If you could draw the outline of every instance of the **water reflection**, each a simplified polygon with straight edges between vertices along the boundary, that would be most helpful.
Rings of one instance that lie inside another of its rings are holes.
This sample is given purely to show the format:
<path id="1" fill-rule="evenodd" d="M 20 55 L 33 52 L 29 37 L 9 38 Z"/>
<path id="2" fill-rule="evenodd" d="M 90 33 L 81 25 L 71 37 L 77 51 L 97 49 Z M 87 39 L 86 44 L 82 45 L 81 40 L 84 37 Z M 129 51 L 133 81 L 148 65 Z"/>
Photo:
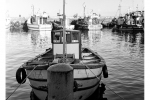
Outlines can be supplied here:
<path id="1" fill-rule="evenodd" d="M 105 29 L 107 30 L 97 31 L 82 31 L 82 42 L 83 46 L 86 46 L 97 52 L 99 54 L 104 58 L 108 67 L 109 74 L 109 78 L 108 79 L 104 79 L 103 82 L 117 93 L 127 100 L 143 100 L 144 98 L 144 64 L 144 33 L 138 32 L 134 33 L 130 32 L 124 32 L 112 33 L 110 29 Z M 18 84 L 16 81 L 15 76 L 16 71 L 20 65 L 32 58 L 44 52 L 49 47 L 51 47 L 51 36 L 50 31 L 33 31 L 26 33 L 15 32 L 11 33 L 7 30 L 6 37 L 6 97 L 7 97 L 11 94 Z M 21 86 L 10 99 L 11 100 L 30 100 L 30 96 L 31 86 L 30 88 L 29 83 L 28 80 L 25 84 L 21 85 Z M 120 98 L 118 97 L 107 88 L 106 89 L 106 93 L 105 91 L 104 97 L 106 97 L 110 100 L 120 100 Z"/>
<path id="2" fill-rule="evenodd" d="M 121 41 L 123 41 L 133 43 L 137 43 L 144 44 L 144 33 L 143 32 L 139 32 L 127 31 L 119 31 L 121 32 L 113 33 L 114 34 L 115 34 L 119 36 L 120 36 Z"/>
<path id="3" fill-rule="evenodd" d="M 122 31 L 117 33 L 113 33 L 111 34 L 117 38 L 117 39 L 115 40 L 119 42 L 116 42 L 117 46 L 116 44 L 117 48 L 122 49 L 124 53 L 127 52 L 131 55 L 129 56 L 132 57 L 132 58 L 136 56 L 137 57 L 143 57 L 144 55 L 144 33 L 140 32 L 124 31 Z"/>
<path id="4" fill-rule="evenodd" d="M 35 49 L 36 47 L 39 48 L 45 48 L 46 46 L 50 47 L 51 45 L 51 31 L 33 31 L 29 32 L 31 33 L 31 42 Z"/>
<path id="5" fill-rule="evenodd" d="M 82 32 L 81 30 L 81 35 L 82 41 L 85 40 L 89 40 L 88 35 L 88 30 L 83 30 Z"/>
<path id="6" fill-rule="evenodd" d="M 82 40 L 82 42 L 84 46 L 91 46 L 89 47 L 93 46 L 101 40 L 102 35 L 102 31 L 82 31 L 82 36 L 81 34 L 82 38 L 81 36 Z"/>

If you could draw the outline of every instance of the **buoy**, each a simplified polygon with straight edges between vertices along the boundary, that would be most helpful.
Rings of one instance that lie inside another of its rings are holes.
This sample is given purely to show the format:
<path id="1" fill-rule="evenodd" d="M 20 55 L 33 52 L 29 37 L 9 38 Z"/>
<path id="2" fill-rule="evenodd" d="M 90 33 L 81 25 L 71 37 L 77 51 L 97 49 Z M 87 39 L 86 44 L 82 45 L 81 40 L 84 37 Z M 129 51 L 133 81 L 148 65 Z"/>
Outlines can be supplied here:
<path id="1" fill-rule="evenodd" d="M 26 72 L 24 68 L 19 68 L 16 73 L 16 79 L 19 84 L 22 84 L 26 82 L 26 79 L 25 79 L 27 75 L 26 76 Z"/>
<path id="2" fill-rule="evenodd" d="M 73 100 L 73 89 L 74 85 L 73 87 L 74 83 L 73 74 L 73 69 L 70 65 L 62 63 L 58 63 L 60 64 L 56 64 L 51 66 L 47 69 L 47 78 L 48 94 L 48 100 Z"/>
<path id="3" fill-rule="evenodd" d="M 108 78 L 108 73 L 107 66 L 105 64 L 102 69 L 104 78 Z"/>

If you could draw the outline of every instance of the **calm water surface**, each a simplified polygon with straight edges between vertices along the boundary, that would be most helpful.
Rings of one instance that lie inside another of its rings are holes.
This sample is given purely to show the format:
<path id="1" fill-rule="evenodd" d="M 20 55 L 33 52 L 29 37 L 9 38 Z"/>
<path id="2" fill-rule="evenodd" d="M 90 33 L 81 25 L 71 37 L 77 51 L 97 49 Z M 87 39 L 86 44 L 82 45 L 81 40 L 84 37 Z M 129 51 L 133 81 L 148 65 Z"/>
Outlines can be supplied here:
<path id="1" fill-rule="evenodd" d="M 109 88 L 106 87 L 105 95 L 103 96 L 109 100 L 121 100 L 121 98 L 119 97 L 111 91 L 110 92 L 109 87 L 126 100 L 144 100 L 144 33 L 138 32 L 132 33 L 134 32 L 124 32 L 112 33 L 111 29 L 104 29 L 101 31 L 88 31 L 82 32 L 82 44 L 84 47 L 88 47 L 95 51 L 102 56 L 105 60 L 108 67 L 109 77 L 110 78 L 104 79 L 103 77 L 102 82 L 106 84 Z M 18 31 L 19 32 L 11 32 L 7 30 L 6 33 L 6 99 L 14 90 L 19 85 L 16 81 L 15 77 L 16 71 L 23 63 L 39 54 L 44 52 L 47 48 L 51 47 L 51 36 L 49 31 L 45 32 L 31 31 L 27 33 Z M 31 88 L 29 85 L 29 81 L 27 79 L 26 83 L 21 85 L 17 90 L 9 99 L 10 100 L 30 100 L 30 96 Z"/>

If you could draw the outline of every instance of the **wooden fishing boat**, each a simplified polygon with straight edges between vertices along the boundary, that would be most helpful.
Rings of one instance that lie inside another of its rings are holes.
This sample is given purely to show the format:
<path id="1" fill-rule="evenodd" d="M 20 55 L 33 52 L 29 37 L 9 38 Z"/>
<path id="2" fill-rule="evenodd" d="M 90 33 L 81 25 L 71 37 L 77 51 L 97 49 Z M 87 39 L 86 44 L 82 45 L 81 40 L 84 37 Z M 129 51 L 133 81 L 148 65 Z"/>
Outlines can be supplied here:
<path id="1" fill-rule="evenodd" d="M 45 13 L 41 16 L 40 15 L 36 15 L 30 16 L 32 17 L 28 19 L 27 24 L 29 30 L 33 30 L 46 31 L 51 31 L 53 27 L 52 28 L 52 23 L 48 23 L 47 21 L 48 17 Z"/>
<path id="2" fill-rule="evenodd" d="M 88 30 L 88 25 L 87 21 L 84 20 L 86 19 L 78 18 L 80 19 L 76 19 L 71 22 L 72 25 L 75 25 L 75 28 L 73 29 L 78 30 Z"/>
<path id="3" fill-rule="evenodd" d="M 31 88 L 32 86 L 33 93 L 35 96 L 41 100 L 45 100 L 49 97 L 48 95 L 49 91 L 47 91 L 52 89 L 48 87 L 48 83 L 47 74 L 47 69 L 51 68 L 56 64 L 65 63 L 70 66 L 71 66 L 73 70 L 73 74 L 74 84 L 74 88 L 71 87 L 71 88 L 73 92 L 73 99 L 76 100 L 84 100 L 94 93 L 99 86 L 102 76 L 102 72 L 105 79 L 106 78 L 108 77 L 108 73 L 106 64 L 103 58 L 95 52 L 88 48 L 83 48 L 81 42 L 81 34 L 79 30 L 69 30 L 65 29 L 65 0 L 63 0 L 63 26 L 63 30 L 52 30 L 51 34 L 51 38 L 52 48 L 47 49 L 44 53 L 39 55 L 23 64 L 17 71 L 16 74 L 16 78 L 18 82 L 18 83 L 23 84 L 28 77 L 30 84 Z M 68 82 L 67 79 L 66 82 Z"/>
<path id="4" fill-rule="evenodd" d="M 40 25 L 36 24 L 28 24 L 28 26 L 29 30 L 33 30 L 46 31 L 51 31 L 52 29 L 52 25 L 46 24 L 47 25 L 39 24 Z"/>
<path id="5" fill-rule="evenodd" d="M 108 77 L 108 73 L 106 64 L 103 58 L 95 52 L 88 48 L 81 47 L 81 35 L 80 31 L 76 30 L 66 30 L 66 52 L 67 50 L 66 57 L 66 63 L 73 67 L 74 79 L 74 100 L 84 100 L 94 93 L 94 92 L 98 87 L 102 77 L 106 78 Z M 45 100 L 47 96 L 48 92 L 47 83 L 47 69 L 52 65 L 60 63 L 63 63 L 62 58 L 63 60 L 63 30 L 53 30 L 51 34 L 51 38 L 52 48 L 47 49 L 44 53 L 39 55 L 23 64 L 22 67 L 17 70 L 16 77 L 18 83 L 22 84 L 27 75 L 34 94 L 41 100 Z M 20 73 L 21 73 L 22 73 L 22 79 Z M 99 78 L 100 80 L 96 79 Z"/>
<path id="6" fill-rule="evenodd" d="M 96 15 L 91 15 L 93 16 L 90 16 L 88 27 L 89 30 L 99 30 L 103 28 L 103 27 L 99 20 L 100 20 L 100 17 Z"/>

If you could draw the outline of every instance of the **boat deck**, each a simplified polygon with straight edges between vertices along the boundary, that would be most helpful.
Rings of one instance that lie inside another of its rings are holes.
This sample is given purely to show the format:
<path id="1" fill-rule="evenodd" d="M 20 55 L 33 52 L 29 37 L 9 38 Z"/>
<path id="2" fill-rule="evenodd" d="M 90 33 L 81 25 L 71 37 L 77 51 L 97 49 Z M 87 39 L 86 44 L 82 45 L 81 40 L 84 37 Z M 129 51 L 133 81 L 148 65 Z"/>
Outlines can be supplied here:
<path id="1" fill-rule="evenodd" d="M 74 58 L 72 54 L 67 55 L 66 63 L 67 63 L 71 65 L 75 68 L 79 68 L 78 64 L 79 65 L 81 66 L 79 67 L 83 67 L 83 66 L 80 65 L 98 65 L 101 63 L 105 63 L 103 58 L 96 53 L 91 50 L 86 48 L 82 48 L 82 54 L 81 52 L 82 57 L 81 60 L 77 59 Z M 63 59 L 62 55 L 57 55 L 57 59 L 56 56 L 53 55 L 53 51 L 54 50 L 50 49 L 48 50 L 44 53 L 35 57 L 35 58 L 30 60 L 26 63 L 24 67 L 28 69 L 32 68 L 33 70 L 34 65 L 37 65 L 37 68 L 40 69 L 42 68 L 43 70 L 43 68 L 46 69 L 51 65 L 59 63 L 63 63 L 62 59 L 63 61 Z M 77 66 L 74 66 L 75 65 Z M 84 67 L 85 68 L 85 66 Z"/>

